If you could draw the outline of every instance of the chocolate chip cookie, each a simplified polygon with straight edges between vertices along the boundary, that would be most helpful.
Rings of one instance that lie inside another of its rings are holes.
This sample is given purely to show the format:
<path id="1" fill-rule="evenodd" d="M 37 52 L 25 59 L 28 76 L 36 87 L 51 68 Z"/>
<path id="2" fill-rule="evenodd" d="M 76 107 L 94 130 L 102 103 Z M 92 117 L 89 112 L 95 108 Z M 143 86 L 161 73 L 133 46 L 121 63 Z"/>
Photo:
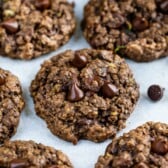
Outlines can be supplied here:
<path id="1" fill-rule="evenodd" d="M 168 0 L 90 0 L 85 7 L 84 14 L 84 19 L 82 25 L 84 35 L 93 48 L 102 49 L 114 50 L 115 52 L 139 62 L 147 61 L 151 61 L 159 58 L 168 55 Z"/>
<path id="2" fill-rule="evenodd" d="M 17 77 L 12 74 L 8 71 L 4 70 L 0 68 L 0 143 L 2 143 L 6 140 L 10 138 L 16 131 L 19 121 L 21 111 L 22 111 L 24 106 L 24 102 L 21 88 L 20 83 Z"/>
<path id="3" fill-rule="evenodd" d="M 76 23 L 74 14 L 73 9 L 73 4 L 67 2 L 67 0 L 0 0 L 1 5 L 0 6 L 0 54 L 6 56 L 13 58 L 26 59 L 31 59 L 42 55 L 50 52 L 58 48 L 64 44 L 69 40 L 75 29 Z"/>
<path id="4" fill-rule="evenodd" d="M 133 110 L 139 96 L 139 88 L 134 79 L 132 72 L 126 63 L 124 59 L 122 59 L 117 55 L 109 51 L 86 49 L 75 51 L 69 50 L 54 57 L 49 60 L 44 62 L 36 77 L 32 82 L 30 90 L 35 104 L 35 109 L 38 115 L 46 121 L 49 128 L 52 132 L 54 134 L 65 140 L 72 142 L 75 144 L 81 139 L 87 139 L 96 142 L 100 142 L 112 137 L 116 134 L 116 132 L 125 126 L 125 122 Z"/>
<path id="5" fill-rule="evenodd" d="M 10 142 L 5 142 L 5 144 L 0 147 L 0 167 L 3 168 L 73 168 L 73 167 L 69 160 L 67 156 L 60 151 L 56 150 L 55 149 L 51 147 L 45 146 L 42 144 L 38 144 L 32 141 L 14 141 Z"/>
<path id="6" fill-rule="evenodd" d="M 106 167 L 115 168 L 164 168 L 168 168 L 168 125 L 163 123 L 159 123 L 149 122 L 129 132 L 118 138 L 115 138 L 113 141 L 107 148 L 104 156 L 100 156 L 97 163 L 96 164 L 95 168 L 108 168 Z"/>

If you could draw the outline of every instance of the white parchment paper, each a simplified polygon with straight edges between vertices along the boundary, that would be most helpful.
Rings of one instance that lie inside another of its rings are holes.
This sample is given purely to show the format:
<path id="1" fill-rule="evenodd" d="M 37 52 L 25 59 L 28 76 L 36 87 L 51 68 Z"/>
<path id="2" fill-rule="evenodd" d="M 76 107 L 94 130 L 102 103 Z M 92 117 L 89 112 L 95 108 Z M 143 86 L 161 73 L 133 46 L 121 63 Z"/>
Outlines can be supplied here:
<path id="1" fill-rule="evenodd" d="M 58 138 L 51 133 L 47 127 L 44 121 L 35 115 L 34 106 L 29 91 L 29 87 L 31 82 L 34 78 L 40 67 L 43 61 L 48 59 L 56 54 L 69 49 L 73 49 L 73 50 L 90 47 L 89 46 L 83 37 L 80 28 L 80 22 L 82 18 L 84 5 L 87 3 L 87 0 L 74 0 L 76 4 L 75 10 L 78 23 L 78 27 L 75 34 L 67 44 L 55 52 L 49 54 L 33 60 L 29 61 L 14 60 L 4 57 L 0 57 L 0 67 L 9 70 L 13 73 L 18 76 L 21 82 L 23 90 L 25 101 L 26 99 L 26 106 L 21 116 L 19 126 L 16 134 L 11 140 L 33 140 L 53 147 L 61 150 L 66 153 L 69 157 L 75 168 L 93 168 L 97 160 L 98 156 L 104 153 L 106 146 L 111 142 L 108 140 L 103 143 L 95 143 L 87 141 L 81 141 L 75 146 Z M 168 58 L 162 58 L 164 59 L 157 60 L 150 63 L 138 63 L 128 60 L 127 61 L 134 73 L 136 79 L 140 86 L 141 97 L 134 112 L 128 120 L 126 128 L 117 135 L 120 135 L 148 121 L 159 121 L 163 122 L 168 123 Z M 151 102 L 146 96 L 146 92 L 150 84 L 159 84 L 166 89 L 162 100 L 156 103 Z"/>

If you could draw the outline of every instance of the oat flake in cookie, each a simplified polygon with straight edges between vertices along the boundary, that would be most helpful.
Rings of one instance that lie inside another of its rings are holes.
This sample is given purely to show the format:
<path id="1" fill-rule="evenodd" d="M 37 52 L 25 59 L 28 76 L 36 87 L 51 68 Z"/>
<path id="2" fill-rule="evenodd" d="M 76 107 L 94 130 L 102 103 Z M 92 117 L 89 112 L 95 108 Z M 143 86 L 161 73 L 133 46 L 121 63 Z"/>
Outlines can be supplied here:
<path id="1" fill-rule="evenodd" d="M 96 164 L 95 168 L 168 168 L 168 125 L 163 123 L 159 123 L 149 122 L 129 132 L 118 138 L 115 138 L 112 142 L 107 148 L 105 153 L 104 156 L 100 156 L 97 163 Z"/>
<path id="2" fill-rule="evenodd" d="M 159 58 L 168 55 L 168 0 L 90 0 L 86 6 L 84 12 L 84 19 L 82 24 L 84 35 L 93 48 L 102 49 L 114 50 L 122 55 L 130 58 L 136 61 L 142 62 L 143 61 L 151 61 Z"/>
<path id="3" fill-rule="evenodd" d="M 109 51 L 103 51 L 87 49 L 76 51 L 72 51 L 70 50 L 60 54 L 43 63 L 43 64 L 35 79 L 32 83 L 30 89 L 35 105 L 35 109 L 38 115 L 46 121 L 49 128 L 52 132 L 54 134 L 65 140 L 72 142 L 75 144 L 81 139 L 87 139 L 96 142 L 100 142 L 112 137 L 116 134 L 117 131 L 125 127 L 125 122 L 126 120 L 132 112 L 139 96 L 139 89 L 137 84 L 134 79 L 133 75 L 126 62 L 117 55 Z"/>
<path id="4" fill-rule="evenodd" d="M 10 138 L 15 133 L 19 122 L 20 114 L 24 106 L 24 101 L 22 96 L 22 92 L 21 88 L 20 83 L 17 77 L 12 74 L 8 71 L 4 70 L 0 68 L 0 143 L 2 143 L 6 140 Z"/>
<path id="5" fill-rule="evenodd" d="M 3 145 L 0 148 L 0 167 L 3 168 L 73 168 L 73 167 L 67 156 L 60 151 L 56 150 L 55 149 L 51 147 L 45 146 L 42 144 L 38 144 L 32 141 L 13 141 L 11 142 L 7 142 Z"/>
<path id="6" fill-rule="evenodd" d="M 50 52 L 58 48 L 64 44 L 69 40 L 75 29 L 76 23 L 74 14 L 73 9 L 73 4 L 67 2 L 67 0 L 0 0 L 0 45 L 0 54 L 6 56 L 13 58 L 27 59 L 31 59 L 37 57 Z"/>

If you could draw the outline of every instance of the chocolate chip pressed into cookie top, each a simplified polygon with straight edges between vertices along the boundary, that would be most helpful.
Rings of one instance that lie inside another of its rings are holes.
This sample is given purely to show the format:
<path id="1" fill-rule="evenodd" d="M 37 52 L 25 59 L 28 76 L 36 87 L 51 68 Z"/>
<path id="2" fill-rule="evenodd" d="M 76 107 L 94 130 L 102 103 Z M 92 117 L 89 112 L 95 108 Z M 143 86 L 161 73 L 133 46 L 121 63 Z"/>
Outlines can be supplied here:
<path id="1" fill-rule="evenodd" d="M 52 51 L 58 48 L 64 44 L 68 41 L 75 30 L 76 24 L 73 8 L 73 4 L 69 3 L 65 0 L 5 0 L 1 0 L 0 9 L 0 54 L 4 56 L 8 56 L 12 58 L 29 59 L 35 58 Z"/>
<path id="2" fill-rule="evenodd" d="M 168 0 L 89 0 L 84 10 L 84 19 L 82 24 L 83 30 L 84 35 L 93 48 L 100 49 L 104 49 L 113 50 L 118 53 L 122 55 L 130 58 L 136 61 L 142 62 L 143 61 L 151 61 L 159 58 L 168 55 Z"/>
<path id="3" fill-rule="evenodd" d="M 35 109 L 38 115 L 46 121 L 49 128 L 54 134 L 65 140 L 70 141 L 76 144 L 79 139 L 86 139 L 98 142 L 103 141 L 114 136 L 118 130 L 122 129 L 125 125 L 126 120 L 132 112 L 139 97 L 139 87 L 135 81 L 132 73 L 126 62 L 117 55 L 109 51 L 104 51 L 88 49 L 82 49 L 84 50 L 73 51 L 69 50 L 54 57 L 49 60 L 44 62 L 36 77 L 32 82 L 30 90 L 35 104 Z"/>

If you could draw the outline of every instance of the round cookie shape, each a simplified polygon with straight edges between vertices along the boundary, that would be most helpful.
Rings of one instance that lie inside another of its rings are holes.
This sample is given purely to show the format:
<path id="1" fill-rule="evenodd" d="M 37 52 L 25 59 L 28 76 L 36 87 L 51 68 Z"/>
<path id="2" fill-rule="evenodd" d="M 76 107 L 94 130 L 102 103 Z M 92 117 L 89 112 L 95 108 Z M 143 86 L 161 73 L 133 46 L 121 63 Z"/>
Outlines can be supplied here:
<path id="1" fill-rule="evenodd" d="M 129 58 L 139 62 L 146 62 L 154 60 L 168 55 L 168 0 L 98 0 L 89 0 L 84 10 L 84 18 L 82 23 L 83 33 L 87 40 L 93 48 L 98 49 L 103 49 L 112 50 L 121 55 Z"/>
<path id="2" fill-rule="evenodd" d="M 152 168 L 154 167 L 167 168 L 168 164 L 168 157 L 167 159 L 168 153 L 168 125 L 164 123 L 154 122 L 149 122 L 129 132 L 118 138 L 113 139 L 112 143 L 108 145 L 108 146 L 104 155 L 105 156 L 100 156 L 97 163 L 96 162 L 95 168 L 108 168 L 106 167 L 115 168 L 120 168 L 124 167 L 131 168 Z"/>
<path id="3" fill-rule="evenodd" d="M 57 168 L 73 168 L 72 164 L 71 163 L 66 155 L 60 151 L 48 146 L 46 146 L 42 144 L 38 144 L 33 141 L 8 141 L 3 144 L 0 148 L 0 167 L 9 168 Z"/>
<path id="4" fill-rule="evenodd" d="M 134 79 L 132 72 L 124 60 L 117 55 L 109 51 L 86 49 L 75 51 L 69 50 L 54 57 L 49 60 L 44 62 L 40 70 L 32 82 L 30 89 L 35 105 L 35 109 L 38 115 L 46 121 L 48 126 L 52 133 L 63 139 L 71 142 L 75 144 L 81 139 L 87 139 L 96 142 L 100 142 L 112 137 L 116 134 L 117 131 L 125 127 L 125 122 L 126 120 L 132 112 L 139 97 L 139 87 Z"/>
<path id="5" fill-rule="evenodd" d="M 19 122 L 20 114 L 24 107 L 24 101 L 21 88 L 20 83 L 17 77 L 12 74 L 8 71 L 0 68 L 0 123 L 1 127 L 0 136 L 0 143 L 2 143 L 6 140 L 10 139 L 13 134 L 15 134 Z"/>
<path id="6" fill-rule="evenodd" d="M 0 10 L 1 8 L 0 15 L 0 55 L 11 57 L 11 58 L 26 59 L 26 60 L 38 57 L 49 52 L 53 51 L 68 42 L 75 30 L 76 24 L 73 8 L 74 4 L 66 1 L 68 0 L 2 0 Z"/>

